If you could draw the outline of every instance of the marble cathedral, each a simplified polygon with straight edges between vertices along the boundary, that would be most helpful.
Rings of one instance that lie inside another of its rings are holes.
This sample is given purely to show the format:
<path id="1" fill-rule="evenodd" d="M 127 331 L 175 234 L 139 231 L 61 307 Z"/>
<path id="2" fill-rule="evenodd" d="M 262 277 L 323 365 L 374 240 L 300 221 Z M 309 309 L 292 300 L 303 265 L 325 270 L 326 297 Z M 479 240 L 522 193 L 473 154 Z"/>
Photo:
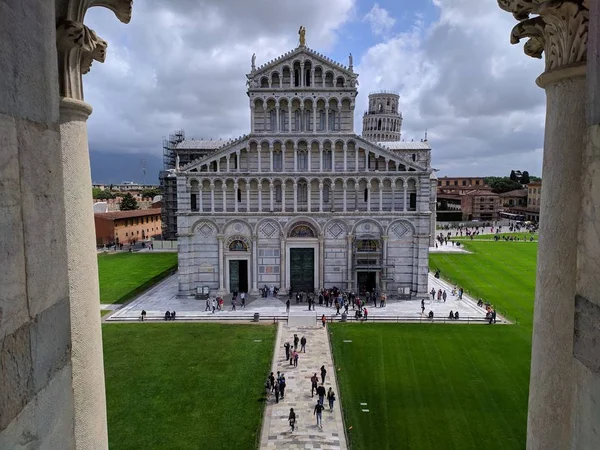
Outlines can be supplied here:
<path id="1" fill-rule="evenodd" d="M 211 294 L 221 295 L 233 291 L 256 293 L 264 285 L 280 287 L 281 291 L 312 291 L 333 286 L 357 292 L 377 288 L 393 295 L 419 297 L 427 295 L 428 254 L 434 219 L 431 211 L 435 201 L 435 184 L 432 180 L 431 149 L 427 142 L 373 142 L 371 136 L 382 136 L 389 125 L 389 137 L 400 136 L 401 117 L 398 121 L 398 96 L 384 94 L 373 97 L 364 123 L 372 130 L 364 138 L 354 133 L 354 116 L 358 74 L 354 72 L 351 55 L 347 67 L 305 46 L 304 31 L 301 27 L 299 47 L 259 67 L 255 66 L 255 55 L 247 79 L 251 123 L 249 134 L 222 144 L 203 157 L 177 169 L 179 276 L 179 295 L 194 295 L 200 287 L 209 286 Z M 381 120 L 374 116 L 379 113 L 388 115 Z"/>

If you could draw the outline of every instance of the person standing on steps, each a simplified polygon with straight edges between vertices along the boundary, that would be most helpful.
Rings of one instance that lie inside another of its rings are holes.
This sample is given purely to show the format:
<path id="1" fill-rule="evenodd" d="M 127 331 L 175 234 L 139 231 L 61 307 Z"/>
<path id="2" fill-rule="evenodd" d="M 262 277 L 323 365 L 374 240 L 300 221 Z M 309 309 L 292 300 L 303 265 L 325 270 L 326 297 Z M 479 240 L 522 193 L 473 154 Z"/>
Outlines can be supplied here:
<path id="1" fill-rule="evenodd" d="M 322 431 L 322 412 L 324 408 L 322 404 L 318 401 L 314 408 L 314 413 L 312 414 L 316 415 L 316 417 L 317 427 L 321 429 Z"/>
<path id="2" fill-rule="evenodd" d="M 245 309 L 246 303 L 246 293 L 244 292 L 243 291 L 240 295 L 241 301 L 241 305 L 243 309 Z"/>
<path id="3" fill-rule="evenodd" d="M 327 371 L 326 370 L 323 364 L 321 368 L 320 367 L 321 376 L 321 380 L 323 384 L 324 384 Z"/>
<path id="4" fill-rule="evenodd" d="M 286 302 L 286 312 L 289 312 L 290 308 L 290 302 L 289 298 Z"/>
<path id="5" fill-rule="evenodd" d="M 423 298 L 421 301 L 421 307 L 422 313 L 420 314 L 424 314 L 425 307 L 424 300 Z"/>
<path id="6" fill-rule="evenodd" d="M 314 392 L 317 392 L 318 388 L 318 378 L 316 373 L 314 373 L 314 374 L 311 378 L 311 399 L 314 395 Z"/>
<path id="7" fill-rule="evenodd" d="M 326 324 L 326 317 L 324 313 L 321 318 L 322 324 L 324 328 Z"/>
<path id="8" fill-rule="evenodd" d="M 305 336 L 303 336 L 300 341 L 301 347 L 301 352 L 307 353 L 305 348 L 307 340 L 306 340 Z"/>
<path id="9" fill-rule="evenodd" d="M 290 412 L 288 418 L 289 423 L 291 428 L 291 431 L 294 432 L 295 428 L 296 416 L 293 408 L 290 408 Z"/>
<path id="10" fill-rule="evenodd" d="M 333 389 L 330 387 L 327 393 L 327 397 L 329 404 L 330 412 L 334 411 L 333 410 L 334 403 L 335 399 L 335 395 Z"/>

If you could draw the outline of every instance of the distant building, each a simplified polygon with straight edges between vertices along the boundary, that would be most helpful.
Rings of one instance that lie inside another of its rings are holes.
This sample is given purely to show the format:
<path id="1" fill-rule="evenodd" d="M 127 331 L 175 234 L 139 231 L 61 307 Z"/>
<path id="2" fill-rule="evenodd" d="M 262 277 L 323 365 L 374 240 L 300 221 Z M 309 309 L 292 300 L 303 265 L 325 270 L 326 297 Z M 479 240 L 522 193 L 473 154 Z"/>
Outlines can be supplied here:
<path id="1" fill-rule="evenodd" d="M 157 208 L 153 209 L 126 211 L 118 211 L 94 214 L 97 246 L 117 244 L 128 244 L 135 240 L 137 242 L 161 235 L 162 230 L 161 219 L 161 210 Z"/>
<path id="2" fill-rule="evenodd" d="M 104 190 L 109 190 L 112 192 L 123 192 L 138 191 L 140 192 L 144 190 L 154 189 L 159 187 L 159 185 L 151 184 L 140 184 L 133 182 L 124 181 L 124 182 L 118 184 L 96 183 L 92 183 L 92 188 L 98 188 Z"/>
<path id="3" fill-rule="evenodd" d="M 152 208 L 155 200 L 150 197 L 142 197 L 141 192 L 129 192 L 137 202 L 139 209 L 143 210 Z M 122 197 L 118 196 L 112 199 L 92 199 L 92 204 L 94 205 L 98 203 L 106 203 L 108 211 L 120 211 L 120 205 Z"/>
<path id="4" fill-rule="evenodd" d="M 485 182 L 485 177 L 448 177 L 447 176 L 440 178 L 438 176 L 437 184 L 438 188 L 451 188 L 458 189 L 465 188 L 476 189 L 480 189 L 484 187 L 488 187 Z M 438 193 L 440 193 L 440 189 L 438 189 Z"/>
<path id="5" fill-rule="evenodd" d="M 535 181 L 527 184 L 527 206 L 525 216 L 526 214 L 526 220 L 535 222 L 539 222 L 540 214 L 541 191 L 542 187 L 542 181 Z"/>
<path id="6" fill-rule="evenodd" d="M 463 219 L 465 221 L 477 220 L 482 221 L 494 221 L 499 220 L 499 214 L 502 210 L 502 199 L 499 194 L 494 193 L 489 190 L 471 190 L 461 197 L 461 207 Z"/>

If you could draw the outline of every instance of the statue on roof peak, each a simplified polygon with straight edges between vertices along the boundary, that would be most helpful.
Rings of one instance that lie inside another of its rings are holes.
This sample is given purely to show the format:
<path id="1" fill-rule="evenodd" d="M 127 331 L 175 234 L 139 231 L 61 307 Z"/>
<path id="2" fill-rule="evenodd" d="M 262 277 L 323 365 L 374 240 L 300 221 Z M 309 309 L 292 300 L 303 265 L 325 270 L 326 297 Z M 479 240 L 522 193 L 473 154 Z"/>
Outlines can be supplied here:
<path id="1" fill-rule="evenodd" d="M 304 26 L 300 26 L 299 33 L 298 31 L 299 37 L 299 46 L 304 47 L 306 44 L 306 30 Z"/>

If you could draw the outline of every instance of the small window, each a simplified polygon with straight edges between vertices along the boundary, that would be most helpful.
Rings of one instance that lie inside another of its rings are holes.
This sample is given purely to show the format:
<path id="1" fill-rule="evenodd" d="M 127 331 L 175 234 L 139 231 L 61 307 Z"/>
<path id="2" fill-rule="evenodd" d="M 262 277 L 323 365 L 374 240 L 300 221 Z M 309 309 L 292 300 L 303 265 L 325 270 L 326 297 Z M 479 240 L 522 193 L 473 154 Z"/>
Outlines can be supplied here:
<path id="1" fill-rule="evenodd" d="M 191 211 L 198 211 L 197 198 L 197 194 L 191 194 Z"/>
<path id="2" fill-rule="evenodd" d="M 368 188 L 365 188 L 364 191 L 364 202 L 367 202 L 368 200 Z"/>
<path id="3" fill-rule="evenodd" d="M 325 203 L 329 203 L 330 195 L 330 189 L 329 185 L 324 185 L 323 190 L 323 202 Z"/>
<path id="4" fill-rule="evenodd" d="M 299 151 L 301 152 L 298 152 L 298 169 L 301 170 L 307 170 L 308 168 L 308 156 L 307 152 L 303 151 Z"/>
<path id="5" fill-rule="evenodd" d="M 278 151 L 273 154 L 274 162 L 273 160 L 274 166 L 274 170 L 282 171 L 282 153 Z"/>
<path id="6" fill-rule="evenodd" d="M 238 188 L 237 191 L 237 201 L 239 204 L 242 200 L 242 193 L 240 188 Z"/>
<path id="7" fill-rule="evenodd" d="M 417 160 L 416 154 L 412 154 L 412 160 L 415 161 Z"/>
<path id="8" fill-rule="evenodd" d="M 282 201 L 282 186 L 280 185 L 276 185 L 275 188 L 275 201 L 279 203 Z"/>

